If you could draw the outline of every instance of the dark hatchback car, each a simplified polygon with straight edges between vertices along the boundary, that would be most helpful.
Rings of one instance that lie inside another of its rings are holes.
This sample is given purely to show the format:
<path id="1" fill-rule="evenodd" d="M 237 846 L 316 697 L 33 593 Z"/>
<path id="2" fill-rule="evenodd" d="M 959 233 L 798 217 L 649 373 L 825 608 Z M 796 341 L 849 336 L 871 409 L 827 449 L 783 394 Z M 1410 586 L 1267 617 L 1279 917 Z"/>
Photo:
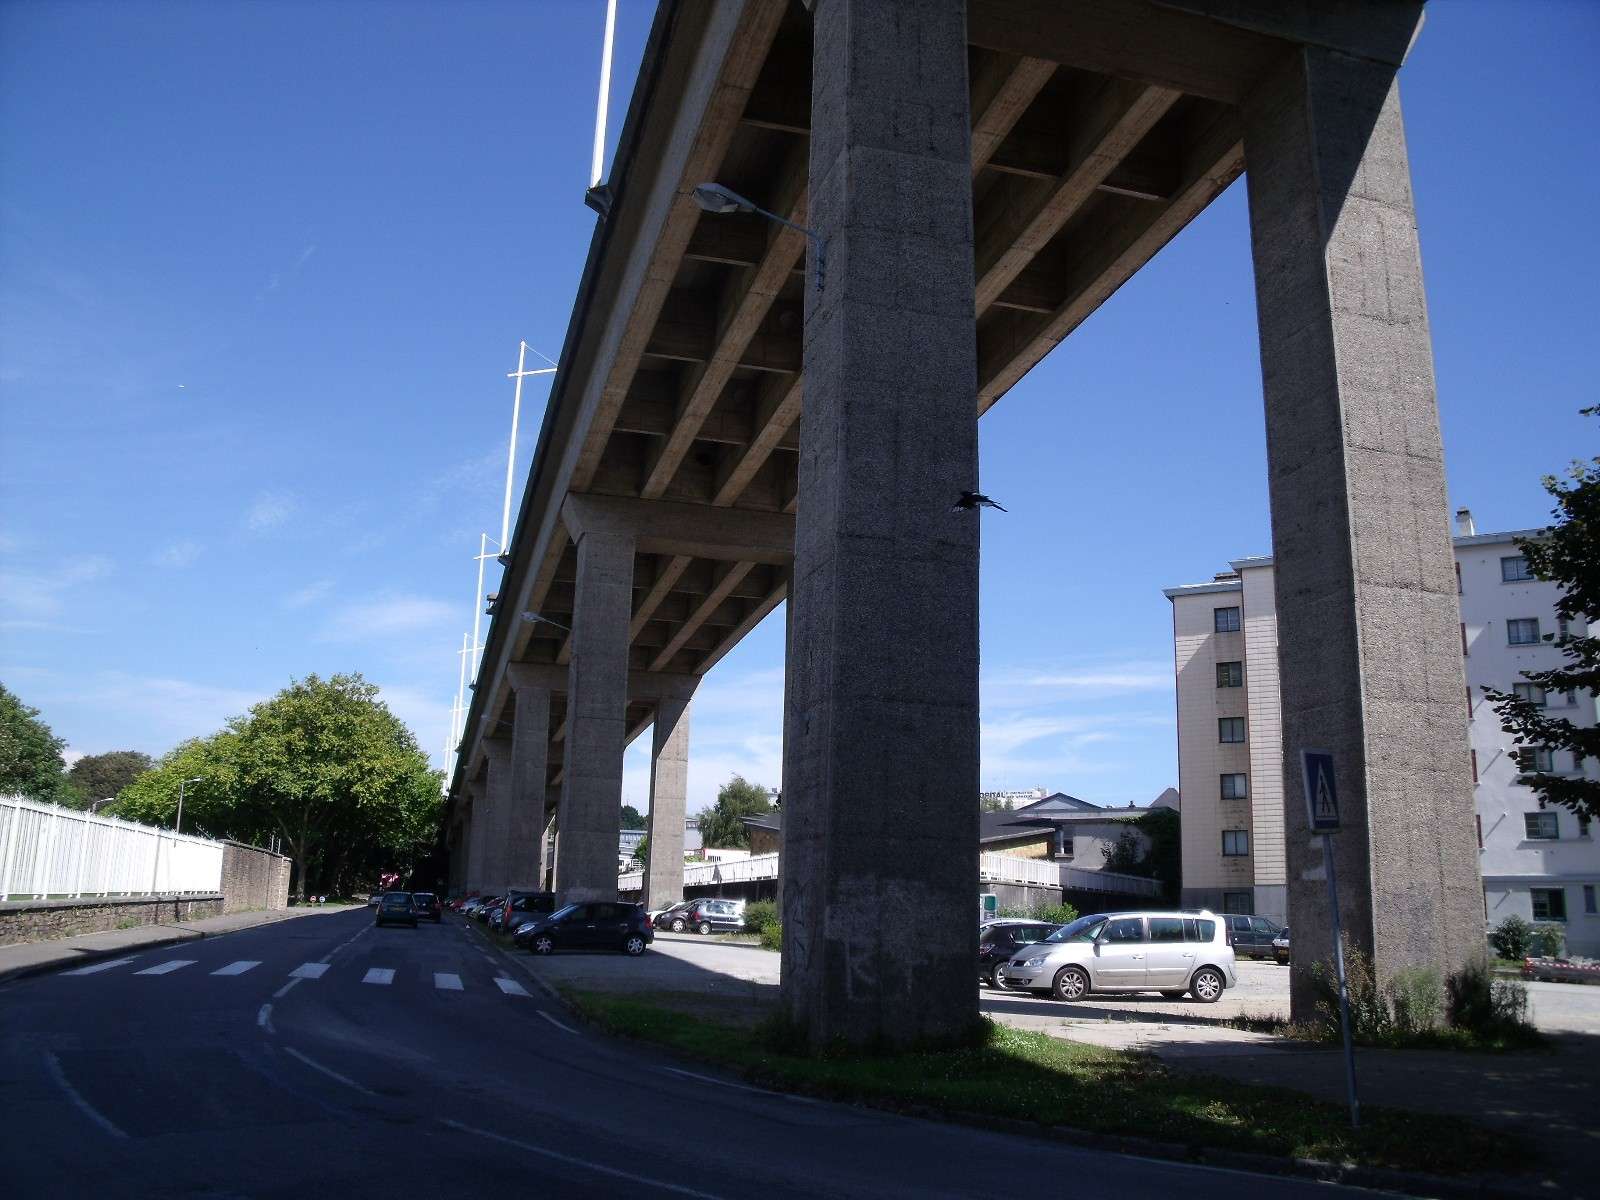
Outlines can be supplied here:
<path id="1" fill-rule="evenodd" d="M 378 905 L 375 917 L 375 925 L 380 926 L 391 923 L 408 925 L 413 928 L 417 927 L 417 911 L 414 906 L 412 894 L 407 892 L 389 892 L 384 895 Z"/>
<path id="2" fill-rule="evenodd" d="M 1241 914 L 1229 914 L 1224 917 L 1230 942 L 1237 958 L 1276 958 L 1274 942 L 1283 927 L 1267 917 Z"/>
<path id="3" fill-rule="evenodd" d="M 1054 923 L 1029 921 L 1021 919 L 1004 919 L 987 924 L 980 929 L 978 953 L 978 972 L 982 981 L 996 987 L 1003 987 L 1003 969 L 1017 950 L 1024 946 L 1044 941 L 1061 926 Z"/>
<path id="4" fill-rule="evenodd" d="M 554 892 L 518 890 L 509 890 L 502 904 L 497 927 L 501 933 L 514 934 L 519 928 L 553 912 L 556 907 Z"/>
<path id="5" fill-rule="evenodd" d="M 558 950 L 619 950 L 631 956 L 640 955 L 653 940 L 653 932 L 643 905 L 614 902 L 592 902 L 569 905 L 523 926 L 515 935 L 516 944 L 528 948 L 533 954 L 548 955 Z"/>
<path id="6" fill-rule="evenodd" d="M 412 893 L 414 909 L 419 917 L 429 919 L 436 923 L 442 923 L 442 905 L 436 894 L 423 892 Z"/>

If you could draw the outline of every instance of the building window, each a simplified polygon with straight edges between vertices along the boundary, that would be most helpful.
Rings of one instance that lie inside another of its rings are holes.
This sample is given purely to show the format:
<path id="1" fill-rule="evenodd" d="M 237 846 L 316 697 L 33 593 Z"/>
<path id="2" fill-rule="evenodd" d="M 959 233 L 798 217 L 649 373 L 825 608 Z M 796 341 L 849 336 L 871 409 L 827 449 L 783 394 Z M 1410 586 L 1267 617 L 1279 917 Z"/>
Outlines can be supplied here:
<path id="1" fill-rule="evenodd" d="M 1462 593 L 1462 573 L 1460 563 L 1456 562 L 1454 565 L 1458 595 Z"/>
<path id="2" fill-rule="evenodd" d="M 1521 556 L 1508 556 L 1500 559 L 1503 582 L 1516 582 L 1533 580 L 1534 576 L 1525 557 Z"/>
<path id="3" fill-rule="evenodd" d="M 1569 619 L 1563 616 L 1558 616 L 1557 625 L 1557 641 L 1563 643 L 1569 639 Z"/>
<path id="4" fill-rule="evenodd" d="M 1480 813 L 1475 816 L 1475 824 L 1478 848 L 1481 852 L 1483 848 L 1482 817 Z"/>
<path id="5" fill-rule="evenodd" d="M 1226 857 L 1236 857 L 1249 856 L 1249 832 L 1245 830 L 1223 830 L 1222 835 L 1222 854 Z"/>
<path id="6" fill-rule="evenodd" d="M 1551 775 L 1555 771 L 1553 750 L 1547 747 L 1524 747 L 1515 751 L 1514 755 L 1524 773 L 1538 772 Z"/>
<path id="7" fill-rule="evenodd" d="M 1473 784 L 1479 783 L 1478 760 L 1476 750 L 1474 749 L 1470 751 L 1470 760 Z"/>
<path id="8" fill-rule="evenodd" d="M 1221 789 L 1221 798 L 1225 800 L 1233 800 L 1244 799 L 1248 797 L 1247 775 L 1243 773 L 1230 773 L 1220 775 Z"/>
<path id="9" fill-rule="evenodd" d="M 1249 915 L 1253 913 L 1253 894 L 1249 891 L 1225 891 L 1223 895 L 1223 905 L 1224 913 Z"/>
<path id="10" fill-rule="evenodd" d="M 1229 632 L 1237 632 L 1241 629 L 1240 620 L 1240 607 L 1214 608 L 1214 631 L 1220 633 Z"/>
<path id="11" fill-rule="evenodd" d="M 1577 829 L 1579 838 L 1589 838 L 1591 835 L 1591 822 L 1589 816 L 1582 814 L 1577 814 Z"/>
<path id="12" fill-rule="evenodd" d="M 1073 839 L 1066 829 L 1058 828 L 1056 832 L 1056 853 L 1057 857 L 1069 859 L 1074 856 Z"/>
<path id="13" fill-rule="evenodd" d="M 1537 618 L 1527 618 L 1525 619 L 1508 619 L 1507 624 L 1508 645 L 1530 645 L 1539 643 L 1539 623 Z"/>
<path id="14" fill-rule="evenodd" d="M 1564 889 L 1556 888 L 1532 888 L 1530 894 L 1534 921 L 1544 921 L 1565 922 L 1567 918 Z"/>
<path id="15" fill-rule="evenodd" d="M 1468 641 L 1464 622 L 1460 622 L 1460 636 L 1462 652 L 1464 656 L 1468 656 Z"/>
<path id="16" fill-rule="evenodd" d="M 1236 661 L 1220 662 L 1216 664 L 1217 688 L 1235 688 L 1243 686 L 1243 679 L 1242 662 Z"/>
<path id="17" fill-rule="evenodd" d="M 1583 885 L 1584 912 L 1588 915 L 1595 915 L 1600 912 L 1597 906 L 1596 885 Z"/>
<path id="18" fill-rule="evenodd" d="M 1526 839 L 1531 840 L 1557 840 L 1559 836 L 1559 828 L 1557 814 L 1553 811 L 1539 811 L 1524 814 Z"/>
<path id="19" fill-rule="evenodd" d="M 1547 695 L 1544 689 L 1538 685 L 1531 683 L 1514 683 L 1513 690 L 1516 697 L 1543 708 L 1547 703 Z"/>
<path id="20" fill-rule="evenodd" d="M 1218 718 L 1219 742 L 1224 743 L 1242 743 L 1246 740 L 1245 735 L 1245 719 L 1241 717 Z"/>

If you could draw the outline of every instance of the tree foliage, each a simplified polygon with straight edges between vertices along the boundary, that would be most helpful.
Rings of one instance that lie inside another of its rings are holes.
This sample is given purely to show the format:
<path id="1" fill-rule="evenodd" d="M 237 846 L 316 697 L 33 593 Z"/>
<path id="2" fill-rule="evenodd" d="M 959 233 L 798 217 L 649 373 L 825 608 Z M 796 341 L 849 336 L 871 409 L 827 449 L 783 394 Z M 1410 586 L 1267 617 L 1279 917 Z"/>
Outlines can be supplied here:
<path id="1" fill-rule="evenodd" d="M 68 780 L 86 797 L 91 801 L 116 797 L 140 775 L 154 767 L 154 762 L 150 756 L 138 751 L 125 750 L 86 756 L 78 760 L 68 772 Z"/>
<path id="2" fill-rule="evenodd" d="M 1546 475 L 1542 484 L 1555 500 L 1555 524 L 1531 538 L 1516 540 L 1534 576 L 1563 588 L 1555 607 L 1564 631 L 1569 623 L 1585 623 L 1600 612 L 1600 458 L 1574 461 L 1566 479 Z M 1600 755 L 1600 727 L 1576 725 L 1528 699 L 1487 687 L 1483 689 L 1519 749 L 1544 748 L 1573 754 L 1577 763 Z M 1591 699 L 1600 691 L 1600 638 L 1588 631 L 1584 636 L 1552 632 L 1543 637 L 1555 644 L 1567 662 L 1550 670 L 1525 672 L 1523 678 L 1549 693 L 1568 693 Z M 1562 806 L 1591 819 L 1600 818 L 1600 780 L 1528 769 L 1520 778 L 1545 802 Z M 1589 417 L 1600 413 L 1599 406 L 1581 410 Z"/>
<path id="3" fill-rule="evenodd" d="M 1177 810 L 1163 807 L 1150 809 L 1137 818 L 1130 829 L 1123 830 L 1115 843 L 1102 848 L 1105 871 L 1152 878 L 1160 882 L 1168 899 L 1175 899 L 1181 889 L 1181 851 L 1180 816 Z"/>
<path id="4" fill-rule="evenodd" d="M 648 862 L 649 850 L 649 839 L 648 835 L 640 839 L 632 854 L 632 860 L 642 866 Z"/>
<path id="5" fill-rule="evenodd" d="M 209 737 L 183 743 L 126 788 L 116 808 L 126 818 L 170 827 L 176 814 L 180 780 L 201 778 L 187 787 L 183 831 L 261 844 L 277 836 L 296 865 L 296 892 L 343 894 L 384 868 L 405 873 L 431 846 L 441 802 L 440 781 L 409 731 L 377 697 L 377 688 L 356 674 L 299 680 Z"/>
<path id="6" fill-rule="evenodd" d="M 773 812 L 771 800 L 766 788 L 735 774 L 720 790 L 714 807 L 704 810 L 698 816 L 702 844 L 709 848 L 749 848 L 749 833 L 740 818 Z"/>
<path id="7" fill-rule="evenodd" d="M 621 806 L 620 821 L 620 828 L 624 830 L 638 830 L 647 828 L 645 818 L 636 807 L 630 804 L 625 804 Z"/>
<path id="8" fill-rule="evenodd" d="M 39 710 L 25 703 L 0 684 L 0 795 L 18 795 L 41 802 L 67 803 L 74 807 L 82 807 L 81 795 L 67 782 L 62 752 L 66 743 L 41 720 Z"/>

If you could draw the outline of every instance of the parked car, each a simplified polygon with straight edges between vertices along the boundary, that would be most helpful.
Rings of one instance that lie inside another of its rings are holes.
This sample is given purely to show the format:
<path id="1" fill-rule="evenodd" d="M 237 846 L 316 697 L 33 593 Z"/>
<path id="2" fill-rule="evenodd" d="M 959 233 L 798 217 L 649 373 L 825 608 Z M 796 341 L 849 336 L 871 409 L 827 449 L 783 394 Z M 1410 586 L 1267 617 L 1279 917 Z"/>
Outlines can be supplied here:
<path id="1" fill-rule="evenodd" d="M 514 934 L 518 928 L 554 911 L 556 907 L 554 892 L 521 890 L 511 889 L 500 905 L 499 931 Z"/>
<path id="2" fill-rule="evenodd" d="M 656 914 L 652 920 L 653 928 L 681 933 L 688 928 L 688 911 L 696 902 L 692 900 L 685 900 L 672 905 Z"/>
<path id="3" fill-rule="evenodd" d="M 620 950 L 631 956 L 641 955 L 653 939 L 653 932 L 641 905 L 618 902 L 591 902 L 566 906 L 523 926 L 514 936 L 515 943 L 538 955 L 549 955 L 557 950 L 586 949 Z"/>
<path id="4" fill-rule="evenodd" d="M 1229 914 L 1222 918 L 1226 921 L 1236 956 L 1252 958 L 1268 958 L 1275 957 L 1273 942 L 1282 927 L 1268 917 L 1238 914 Z"/>
<path id="5" fill-rule="evenodd" d="M 442 923 L 442 905 L 436 894 L 424 892 L 412 893 L 414 907 L 419 917 L 425 918 L 437 923 Z"/>
<path id="6" fill-rule="evenodd" d="M 709 934 L 713 932 L 741 932 L 744 927 L 743 913 L 744 903 L 740 901 L 721 899 L 701 899 L 693 902 L 685 912 L 686 927 L 700 934 Z"/>
<path id="7" fill-rule="evenodd" d="M 1279 931 L 1272 943 L 1274 958 L 1279 964 L 1287 965 L 1291 962 L 1290 931 L 1289 927 L 1283 926 Z"/>
<path id="8" fill-rule="evenodd" d="M 405 924 L 413 928 L 417 928 L 417 912 L 414 906 L 412 894 L 407 892 L 390 892 L 383 895 L 375 913 L 375 926 L 382 926 L 390 923 Z"/>
<path id="9" fill-rule="evenodd" d="M 483 924 L 487 924 L 490 916 L 495 910 L 503 898 L 499 896 L 492 896 L 484 899 L 483 903 L 478 906 L 472 914 L 474 919 Z"/>
<path id="10" fill-rule="evenodd" d="M 367 903 L 368 907 L 376 908 L 380 904 L 382 894 L 375 892 L 369 895 L 369 899 Z"/>
<path id="11" fill-rule="evenodd" d="M 1084 916 L 1058 930 L 1041 943 L 1020 949 L 1005 967 L 1007 983 L 1010 988 L 1049 993 L 1064 1001 L 1080 1000 L 1092 992 L 1159 991 L 1166 999 L 1180 999 L 1186 992 L 1202 1003 L 1213 1003 L 1237 983 L 1234 948 L 1228 944 L 1225 921 L 1205 910 L 1180 912 L 1127 912 Z"/>
<path id="12" fill-rule="evenodd" d="M 1043 941 L 1058 928 L 1059 924 L 1021 919 L 1001 919 L 985 923 L 979 929 L 978 970 L 980 980 L 999 988 L 1005 988 L 1004 976 L 1007 964 L 1020 947 Z"/>

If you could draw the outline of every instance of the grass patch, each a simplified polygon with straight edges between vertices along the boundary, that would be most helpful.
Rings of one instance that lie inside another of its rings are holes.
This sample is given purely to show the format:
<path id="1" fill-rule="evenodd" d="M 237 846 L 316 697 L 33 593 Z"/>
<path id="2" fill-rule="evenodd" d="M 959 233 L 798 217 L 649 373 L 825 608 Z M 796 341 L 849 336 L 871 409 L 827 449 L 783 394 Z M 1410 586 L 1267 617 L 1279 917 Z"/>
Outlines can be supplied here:
<path id="1" fill-rule="evenodd" d="M 817 1057 L 790 1052 L 770 1028 L 746 1028 L 685 1013 L 644 998 L 562 989 L 581 1016 L 612 1033 L 664 1045 L 701 1061 L 720 1063 L 757 1082 L 827 1098 L 925 1114 L 1008 1118 L 1191 1146 L 1454 1175 L 1497 1171 L 1528 1162 L 1529 1152 L 1509 1133 L 1485 1130 L 1457 1117 L 1364 1107 L 1362 1130 L 1350 1131 L 1343 1107 L 1319 1102 L 1297 1092 L 1170 1072 L 1151 1056 L 1084 1045 L 992 1024 L 968 1047 L 884 1055 L 838 1053 Z"/>
<path id="2" fill-rule="evenodd" d="M 1550 1049 L 1548 1038 L 1533 1027 L 1524 1025 L 1505 1025 L 1484 1033 L 1451 1026 L 1439 1026 L 1413 1031 L 1389 1030 L 1373 1036 L 1356 1035 L 1356 1046 L 1385 1049 L 1459 1051 L 1475 1053 L 1498 1053 Z M 1280 1015 L 1258 1016 L 1242 1015 L 1220 1021 L 1221 1025 L 1246 1031 L 1280 1036 L 1289 1040 L 1326 1045 L 1341 1043 L 1340 1028 L 1317 1022 L 1296 1023 Z"/>

